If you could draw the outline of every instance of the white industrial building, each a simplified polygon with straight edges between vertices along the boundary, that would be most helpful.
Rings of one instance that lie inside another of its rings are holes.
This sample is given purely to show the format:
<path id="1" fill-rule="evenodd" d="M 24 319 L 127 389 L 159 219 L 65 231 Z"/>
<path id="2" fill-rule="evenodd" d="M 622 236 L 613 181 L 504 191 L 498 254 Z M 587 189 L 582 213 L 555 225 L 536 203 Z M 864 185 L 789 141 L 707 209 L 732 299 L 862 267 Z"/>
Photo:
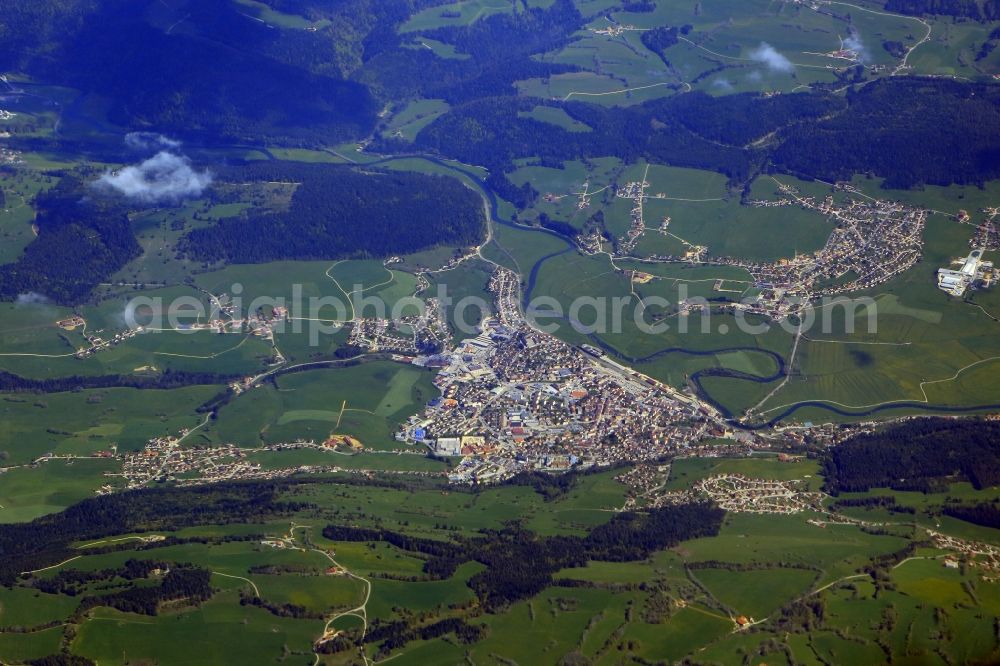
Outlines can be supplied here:
<path id="1" fill-rule="evenodd" d="M 950 295 L 960 297 L 964 295 L 965 291 L 979 281 L 985 281 L 988 287 L 991 282 L 993 266 L 992 262 L 982 261 L 984 249 L 974 249 L 964 260 L 959 260 L 954 263 L 961 263 L 961 267 L 957 270 L 942 268 L 937 271 L 938 287 Z"/>
<path id="2" fill-rule="evenodd" d="M 436 440 L 434 450 L 438 455 L 453 456 L 461 455 L 461 439 L 458 437 L 441 437 Z"/>

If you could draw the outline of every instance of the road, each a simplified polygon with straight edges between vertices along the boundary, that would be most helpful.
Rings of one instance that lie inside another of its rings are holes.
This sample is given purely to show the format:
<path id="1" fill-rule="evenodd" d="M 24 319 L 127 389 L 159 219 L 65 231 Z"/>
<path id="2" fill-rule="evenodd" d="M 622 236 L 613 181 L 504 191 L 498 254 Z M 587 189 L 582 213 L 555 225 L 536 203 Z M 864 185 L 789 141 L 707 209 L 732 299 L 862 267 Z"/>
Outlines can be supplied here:
<path id="1" fill-rule="evenodd" d="M 252 588 L 256 597 L 260 598 L 259 590 L 256 585 L 253 581 L 245 577 L 228 574 L 216 571 L 210 572 L 214 575 L 241 580 L 249 584 Z"/>
<path id="2" fill-rule="evenodd" d="M 327 619 L 324 626 L 323 633 L 317 641 L 332 638 L 329 634 L 331 624 L 342 617 L 351 616 L 359 618 L 362 622 L 361 638 L 363 639 L 367 631 L 367 605 L 370 599 L 372 587 L 370 580 L 354 573 L 337 561 L 328 551 L 318 548 L 311 548 L 306 545 L 301 546 L 294 546 L 305 552 L 315 552 L 321 554 L 334 566 L 343 571 L 346 576 L 363 582 L 366 588 L 364 598 L 360 605 L 345 611 L 338 612 Z M 311 530 L 311 525 L 297 525 L 292 523 L 286 540 L 294 545 L 296 543 L 294 534 L 296 530 Z M 358 648 L 365 665 L 369 666 L 369 661 L 362 645 Z M 314 665 L 320 662 L 320 655 L 316 652 Z"/>

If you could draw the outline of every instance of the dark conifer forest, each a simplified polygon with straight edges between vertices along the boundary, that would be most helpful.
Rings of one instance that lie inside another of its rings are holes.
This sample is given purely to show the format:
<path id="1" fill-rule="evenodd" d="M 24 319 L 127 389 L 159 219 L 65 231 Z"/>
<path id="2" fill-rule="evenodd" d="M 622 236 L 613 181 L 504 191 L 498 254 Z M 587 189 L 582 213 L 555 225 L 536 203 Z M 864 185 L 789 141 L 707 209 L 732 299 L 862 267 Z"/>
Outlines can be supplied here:
<path id="1" fill-rule="evenodd" d="M 52 189 L 35 198 L 37 236 L 16 262 L 0 266 L 0 300 L 12 300 L 23 294 L 39 294 L 61 303 L 74 303 L 85 297 L 96 284 L 106 279 L 141 251 L 133 233 L 126 209 L 120 200 L 98 196 L 81 180 L 66 176 Z"/>
<path id="2" fill-rule="evenodd" d="M 423 570 L 434 579 L 447 578 L 464 562 L 476 561 L 486 565 L 486 570 L 473 576 L 468 582 L 486 609 L 497 611 L 514 602 L 533 596 L 550 585 L 554 573 L 566 567 L 584 566 L 590 560 L 625 562 L 643 559 L 655 551 L 673 546 L 685 540 L 717 534 L 726 512 L 710 504 L 696 503 L 653 509 L 642 514 L 625 513 L 614 516 L 610 521 L 593 529 L 584 537 L 541 537 L 516 525 L 476 537 L 447 542 L 416 538 L 389 531 L 331 525 L 322 531 L 326 538 L 341 541 L 385 541 L 401 549 L 429 556 Z"/>
<path id="3" fill-rule="evenodd" d="M 383 257 L 390 254 L 411 252 L 440 244 L 474 245 L 483 237 L 485 221 L 484 203 L 479 195 L 453 178 L 412 173 L 297 163 L 266 163 L 249 166 L 235 174 L 239 181 L 278 181 L 298 184 L 287 212 L 250 214 L 247 218 L 224 219 L 212 227 L 195 230 L 187 236 L 184 247 L 189 255 L 200 260 L 251 263 L 285 259 L 323 259 L 369 257 Z"/>
<path id="4" fill-rule="evenodd" d="M 993 421 L 927 418 L 914 420 L 888 427 L 875 433 L 856 436 L 833 448 L 822 466 L 827 488 L 830 493 L 865 491 L 881 487 L 924 491 L 941 490 L 946 482 L 956 479 L 969 481 L 978 489 L 996 485 L 1000 480 L 1000 423 Z"/>

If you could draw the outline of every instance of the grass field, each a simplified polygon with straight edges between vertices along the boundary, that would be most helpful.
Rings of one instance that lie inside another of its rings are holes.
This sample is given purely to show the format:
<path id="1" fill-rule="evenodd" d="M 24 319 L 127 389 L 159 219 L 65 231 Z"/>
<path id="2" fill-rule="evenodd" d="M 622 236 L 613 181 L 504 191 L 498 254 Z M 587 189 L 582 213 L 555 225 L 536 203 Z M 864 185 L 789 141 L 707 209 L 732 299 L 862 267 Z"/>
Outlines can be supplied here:
<path id="1" fill-rule="evenodd" d="M 548 123 L 567 130 L 571 132 L 587 132 L 594 131 L 589 126 L 571 117 L 561 108 L 545 106 L 538 106 L 528 112 L 519 112 L 519 117 L 531 118 L 539 121 Z"/>
<path id="2" fill-rule="evenodd" d="M 195 412 L 196 408 L 216 394 L 221 387 L 205 386 L 165 391 L 126 389 L 92 390 L 49 394 L 41 396 L 5 395 L 0 398 L 0 449 L 7 452 L 6 464 L 25 464 L 46 453 L 62 455 L 90 455 L 114 445 L 120 450 L 138 450 L 152 437 L 175 433 L 200 421 Z"/>
<path id="3" fill-rule="evenodd" d="M 485 660 L 491 654 L 519 663 L 555 663 L 565 655 L 582 648 L 591 654 L 608 638 L 615 628 L 615 623 L 594 620 L 600 616 L 617 618 L 620 623 L 629 602 L 635 600 L 634 593 L 614 594 L 606 590 L 570 589 L 549 589 L 528 602 L 518 603 L 504 615 L 489 619 L 490 636 L 472 648 L 475 661 Z M 518 640 L 509 640 L 513 636 L 519 636 Z"/>
<path id="4" fill-rule="evenodd" d="M 58 652 L 63 633 L 57 627 L 30 633 L 0 633 L 0 659 L 16 663 L 34 659 L 38 659 Z"/>
<path id="5" fill-rule="evenodd" d="M 412 141 L 421 130 L 435 119 L 449 110 L 448 104 L 442 100 L 435 100 L 418 100 L 410 103 L 391 116 L 382 134 Z M 427 48 L 441 49 L 449 45 L 431 40 L 423 40 L 421 45 L 427 45 Z"/>
<path id="6" fill-rule="evenodd" d="M 822 480 L 819 476 L 819 466 L 816 461 L 805 459 L 792 462 L 780 462 L 772 455 L 747 458 L 678 458 L 672 463 L 668 480 L 665 488 L 669 490 L 681 490 L 689 488 L 698 480 L 721 474 L 739 474 L 752 478 L 786 481 L 795 480 L 808 480 L 813 489 L 818 489 L 818 483 Z"/>
<path id="7" fill-rule="evenodd" d="M 38 468 L 19 468 L 4 472 L 0 486 L 0 522 L 6 523 L 25 522 L 46 514 L 60 511 L 71 505 L 93 496 L 100 487 L 108 482 L 103 473 L 118 471 L 117 463 L 105 460 L 57 460 L 39 464 Z"/>
<path id="8" fill-rule="evenodd" d="M 219 443 L 230 442 L 248 446 L 260 442 L 285 442 L 303 439 L 321 442 L 334 433 L 355 436 L 366 446 L 377 449 L 390 449 L 399 445 L 391 438 L 397 425 L 408 416 L 422 408 L 436 393 L 431 383 L 432 374 L 419 368 L 386 362 L 373 362 L 345 368 L 311 370 L 278 377 L 277 388 L 267 386 L 241 395 L 220 410 L 217 420 L 198 433 L 200 439 Z"/>
<path id="9" fill-rule="evenodd" d="M 300 15 L 276 11 L 265 3 L 254 0 L 236 0 L 236 2 L 244 7 L 259 20 L 273 27 L 296 30 L 314 29 L 324 27 L 330 21 L 321 21 L 313 22 Z"/>
<path id="10" fill-rule="evenodd" d="M 178 245 L 184 235 L 193 229 L 209 226 L 221 219 L 237 216 L 251 205 L 249 201 L 216 206 L 208 197 L 189 201 L 178 207 L 145 211 L 133 215 L 132 220 L 137 239 L 144 253 L 127 264 L 110 278 L 109 282 L 118 283 L 159 285 L 166 284 L 179 284 L 187 277 L 204 268 L 199 262 L 195 262 L 178 253 Z"/>
<path id="11" fill-rule="evenodd" d="M 440 27 L 456 25 L 468 25 L 485 16 L 500 12 L 508 12 L 511 8 L 511 4 L 501 0 L 469 0 L 451 5 L 430 8 L 411 17 L 409 21 L 400 27 L 400 32 L 409 32 L 423 30 L 428 30 Z"/>
<path id="12" fill-rule="evenodd" d="M 740 326 L 731 314 L 714 314 L 708 318 L 698 315 L 678 316 L 675 309 L 680 300 L 696 296 L 717 297 L 711 275 L 736 277 L 742 274 L 726 270 L 673 268 L 662 274 L 678 276 L 632 286 L 627 277 L 612 266 L 606 256 L 585 256 L 567 253 L 546 260 L 538 271 L 532 298 L 551 297 L 558 301 L 567 320 L 538 318 L 547 325 L 558 324 L 556 334 L 573 343 L 586 342 L 585 332 L 592 331 L 607 345 L 629 358 L 638 359 L 632 363 L 647 374 L 677 386 L 684 385 L 689 375 L 699 369 L 723 366 L 744 369 L 751 366 L 761 375 L 775 372 L 774 361 L 766 356 L 753 353 L 753 349 L 772 350 L 784 355 L 790 347 L 791 335 L 781 327 L 771 326 L 759 334 Z M 668 306 L 661 306 L 650 297 L 666 299 Z M 727 381 L 740 384 L 734 391 L 744 390 L 746 382 Z M 619 268 L 645 265 L 625 262 Z M 691 352 L 676 351 L 660 356 L 656 354 L 671 349 Z M 585 305 L 595 297 L 599 297 L 596 305 Z M 622 298 L 620 307 L 614 303 L 613 298 Z M 742 350 L 737 355 L 729 351 L 735 348 Z"/>
<path id="13" fill-rule="evenodd" d="M 171 306 L 180 298 L 202 303 L 202 295 L 186 286 L 163 289 L 124 291 L 93 306 L 84 306 L 79 309 L 87 322 L 86 332 L 108 340 L 130 327 L 129 313 L 136 312 L 135 324 L 151 325 L 148 331 L 83 359 L 74 358 L 75 351 L 88 347 L 81 327 L 68 332 L 56 326 L 56 322 L 73 314 L 73 310 L 44 303 L 0 303 L 0 368 L 28 377 L 39 378 L 80 375 L 130 374 L 155 368 L 160 371 L 168 369 L 227 374 L 255 371 L 272 355 L 271 347 L 260 339 L 236 334 L 222 336 L 206 331 L 174 331 L 174 324 L 187 324 L 196 321 L 184 312 L 196 312 L 187 306 L 176 309 L 176 321 L 171 321 Z M 159 314 L 156 320 L 148 319 L 147 314 Z"/>
<path id="14" fill-rule="evenodd" d="M 817 575 L 813 570 L 789 568 L 755 569 L 744 571 L 732 571 L 715 568 L 696 569 L 693 573 L 713 596 L 738 615 L 743 615 L 759 620 L 767 617 L 786 603 L 808 591 Z"/>
<path id="15" fill-rule="evenodd" d="M 585 15 L 596 17 L 574 41 L 544 58 L 590 70 L 575 77 L 577 93 L 593 93 L 640 88 L 630 93 L 583 97 L 599 104 L 627 104 L 636 99 L 673 94 L 673 88 L 685 82 L 711 94 L 771 90 L 788 92 L 804 85 L 834 82 L 833 70 L 853 63 L 825 55 L 840 48 L 844 39 L 853 34 L 859 61 L 891 71 L 901 61 L 882 47 L 882 41 L 898 41 L 906 47 L 913 46 L 931 29 L 930 39 L 914 51 L 908 61 L 915 73 L 967 76 L 996 71 L 996 58 L 979 59 L 972 65 L 972 57 L 988 31 L 985 26 L 931 19 L 894 15 L 877 2 L 833 3 L 830 12 L 799 4 L 777 4 L 756 0 L 734 7 L 704 7 L 693 13 L 688 7 L 662 3 L 649 12 L 607 12 L 605 7 L 585 9 L 595 3 L 578 3 Z M 641 31 L 664 25 L 690 25 L 690 33 L 664 53 L 668 66 L 640 42 Z M 522 83 L 522 94 L 562 97 L 575 90 L 560 83 L 544 86 L 539 79 Z M 763 42 L 786 59 L 787 67 L 769 66 L 755 52 Z M 595 33 L 610 26 L 608 17 L 629 28 L 615 36 Z"/>
<path id="16" fill-rule="evenodd" d="M 5 627 L 15 626 L 30 627 L 35 627 L 51 621 L 62 619 L 74 609 L 76 605 L 73 599 L 59 595 L 45 594 L 25 588 L 0 588 L 0 626 Z"/>
<path id="17" fill-rule="evenodd" d="M 6 203 L 0 210 L 0 237 L 3 241 L 0 245 L 0 264 L 15 261 L 24 249 L 35 237 L 33 226 L 35 213 L 30 203 L 33 197 L 55 184 L 56 180 L 51 176 L 44 173 L 31 170 L 21 170 L 3 179 L 2 185 Z"/>
<path id="18" fill-rule="evenodd" d="M 691 561 L 707 561 L 716 560 L 743 563 L 766 564 L 778 561 L 805 567 L 813 566 L 822 568 L 823 573 L 818 582 L 822 584 L 849 574 L 856 568 L 875 555 L 892 552 L 905 545 L 906 539 L 892 536 L 875 536 L 862 533 L 857 528 L 831 525 L 822 528 L 806 523 L 807 515 L 780 516 L 776 515 L 730 514 L 719 537 L 689 541 L 682 546 L 682 554 Z"/>
<path id="19" fill-rule="evenodd" d="M 138 660 L 153 660 L 192 664 L 252 663 L 264 654 L 281 654 L 284 647 L 302 653 L 308 653 L 311 642 L 319 633 L 322 623 L 275 617 L 264 610 L 238 604 L 235 591 L 218 595 L 199 609 L 155 618 L 143 618 L 108 610 L 97 611 L 80 629 L 72 645 L 74 652 L 104 664 L 123 664 Z"/>
<path id="20" fill-rule="evenodd" d="M 608 230 L 619 239 L 624 238 L 631 224 L 632 201 L 615 197 L 616 187 L 641 180 L 644 174 L 649 185 L 644 209 L 645 233 L 635 249 L 638 256 L 682 254 L 691 246 L 707 246 L 712 256 L 728 256 L 760 261 L 771 261 L 814 251 L 822 247 L 833 228 L 821 215 L 795 207 L 757 208 L 742 205 L 727 189 L 725 177 L 718 173 L 659 165 L 648 165 L 644 162 L 626 165 L 610 157 L 590 163 L 566 162 L 561 169 L 533 166 L 520 167 L 509 176 L 518 185 L 528 182 L 545 196 L 520 215 L 524 220 L 533 220 L 543 213 L 582 229 L 585 222 L 597 212 L 603 213 Z M 774 189 L 773 181 L 758 178 L 754 192 L 760 191 L 760 198 L 768 198 Z M 578 207 L 581 192 L 591 193 L 588 207 Z M 659 232 L 660 225 L 669 217 L 668 233 Z"/>

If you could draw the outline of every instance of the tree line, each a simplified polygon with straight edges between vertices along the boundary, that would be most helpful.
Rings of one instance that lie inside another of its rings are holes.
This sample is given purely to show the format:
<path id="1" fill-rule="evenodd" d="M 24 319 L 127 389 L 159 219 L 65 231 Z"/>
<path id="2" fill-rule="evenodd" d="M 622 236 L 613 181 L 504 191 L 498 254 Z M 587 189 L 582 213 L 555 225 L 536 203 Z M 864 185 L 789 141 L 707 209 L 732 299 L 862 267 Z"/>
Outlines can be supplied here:
<path id="1" fill-rule="evenodd" d="M 1000 0 L 947 0 L 888 0 L 884 6 L 887 11 L 910 15 L 943 15 L 980 21 L 987 21 L 1000 19 Z"/>
<path id="2" fill-rule="evenodd" d="M 87 585 L 97 582 L 109 582 L 118 579 L 129 581 L 146 578 L 154 571 L 158 569 L 165 570 L 170 568 L 170 563 L 151 559 L 147 560 L 140 560 L 131 558 L 118 567 L 89 571 L 74 569 L 65 569 L 48 578 L 40 578 L 32 581 L 33 587 L 47 594 L 61 594 L 69 596 L 76 596 L 82 593 Z"/>
<path id="3" fill-rule="evenodd" d="M 148 6 L 167 7 L 152 0 L 45 0 L 9 0 L 0 21 L 0 34 L 6 35 L 0 48 L 0 63 L 5 71 L 24 71 L 41 80 L 66 85 L 86 93 L 97 93 L 110 100 L 109 117 L 113 122 L 132 129 L 156 128 L 176 136 L 195 137 L 208 141 L 280 140 L 288 142 L 331 142 L 365 134 L 373 128 L 379 106 L 366 85 L 349 80 L 336 67 L 334 54 L 344 51 L 306 30 L 275 30 L 261 22 L 247 19 L 246 10 L 228 0 L 183 0 L 168 7 L 161 27 L 148 21 Z M 349 36 L 356 47 L 362 36 L 352 34 L 340 23 L 338 36 Z M 167 32 L 167 25 L 183 24 L 186 29 Z"/>
<path id="4" fill-rule="evenodd" d="M 120 375 L 68 376 L 41 379 L 29 378 L 5 371 L 0 370 L 0 393 L 54 393 L 93 389 L 127 388 L 164 390 L 201 385 L 225 385 L 241 377 L 237 375 L 228 375 L 206 372 L 175 371 L 168 368 L 158 375 L 152 376 Z"/>
<path id="5" fill-rule="evenodd" d="M 211 572 L 206 569 L 189 565 L 177 565 L 168 571 L 159 585 L 134 587 L 118 591 L 84 597 L 76 611 L 76 617 L 80 617 L 84 612 L 97 607 L 109 607 L 123 612 L 141 614 L 153 616 L 157 615 L 161 606 L 166 603 L 181 601 L 196 605 L 203 601 L 210 599 L 214 592 L 210 584 Z"/>
<path id="6" fill-rule="evenodd" d="M 442 579 L 453 575 L 458 565 L 475 560 L 487 568 L 469 579 L 468 584 L 475 592 L 483 607 L 489 611 L 497 611 L 517 601 L 532 597 L 553 583 L 553 573 L 567 567 L 585 566 L 589 560 L 614 561 L 633 561 L 643 559 L 658 550 L 675 545 L 684 540 L 718 534 L 725 512 L 711 504 L 694 503 L 653 509 L 643 514 L 628 513 L 616 515 L 609 522 L 593 528 L 586 537 L 568 536 L 542 537 L 513 524 L 497 531 L 485 531 L 479 536 L 446 541 L 413 537 L 389 530 L 330 525 L 323 530 L 324 537 L 336 541 L 385 541 L 403 550 L 428 556 L 424 566 L 425 573 Z"/>
<path id="7" fill-rule="evenodd" d="M 40 517 L 30 522 L 0 525 L 0 585 L 11 585 L 23 572 L 37 569 L 64 561 L 75 553 L 70 544 L 82 540 L 92 540 L 123 533 L 175 529 L 190 525 L 246 523 L 285 516 L 310 506 L 304 503 L 282 500 L 279 493 L 291 485 L 291 481 L 275 482 L 227 483 L 187 488 L 148 488 L 86 499 L 58 513 Z"/>
<path id="8" fill-rule="evenodd" d="M 382 99 L 439 98 L 455 105 L 488 96 L 517 94 L 513 83 L 521 80 L 546 77 L 579 70 L 577 66 L 542 62 L 531 57 L 559 48 L 575 39 L 574 33 L 583 28 L 586 20 L 571 0 L 556 0 L 546 8 L 526 7 L 522 11 L 497 13 L 480 19 L 467 26 L 448 26 L 420 32 L 425 37 L 451 45 L 461 57 L 441 58 L 409 36 L 386 30 L 374 31 L 366 41 L 366 55 L 370 55 L 354 78 L 367 83 Z"/>
<path id="9" fill-rule="evenodd" d="M 897 78 L 880 80 L 848 93 L 846 109 L 833 117 L 801 124 L 783 131 L 781 144 L 773 154 L 773 165 L 780 170 L 830 181 L 849 179 L 853 174 L 866 173 L 885 178 L 885 187 L 906 189 L 923 185 L 978 184 L 1000 177 L 1000 89 L 989 84 L 958 82 L 949 79 Z"/>
<path id="10" fill-rule="evenodd" d="M 994 500 L 993 502 L 982 502 L 974 504 L 954 504 L 946 505 L 942 510 L 943 514 L 981 526 L 1000 529 L 1000 505 Z"/>
<path id="11" fill-rule="evenodd" d="M 834 495 L 843 492 L 864 492 L 876 487 L 929 492 L 943 490 L 951 480 L 967 480 L 980 490 L 1000 483 L 1000 422 L 977 419 L 961 419 L 925 418 L 912 420 L 868 434 L 857 435 L 831 449 L 822 464 L 826 490 Z"/>

